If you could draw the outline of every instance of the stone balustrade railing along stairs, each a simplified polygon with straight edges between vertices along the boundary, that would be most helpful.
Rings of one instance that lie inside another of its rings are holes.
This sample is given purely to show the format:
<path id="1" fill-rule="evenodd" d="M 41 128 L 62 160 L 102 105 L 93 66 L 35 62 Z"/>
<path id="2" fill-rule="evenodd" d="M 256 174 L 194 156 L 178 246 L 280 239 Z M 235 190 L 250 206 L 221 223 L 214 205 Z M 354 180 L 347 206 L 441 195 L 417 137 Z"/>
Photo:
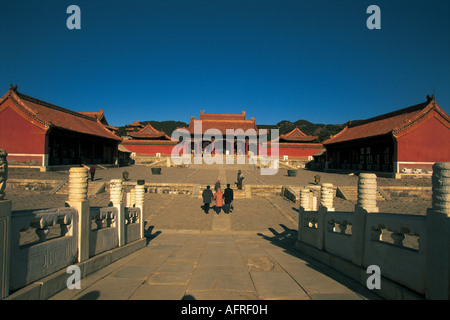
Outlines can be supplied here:
<path id="1" fill-rule="evenodd" d="M 376 175 L 361 173 L 359 176 L 357 201 L 354 212 L 338 212 L 333 208 L 332 185 L 322 183 L 320 204 L 315 206 L 313 202 L 314 197 L 310 189 L 305 188 L 300 191 L 300 207 L 299 211 L 297 249 L 313 257 L 365 285 L 369 275 L 367 271 L 369 266 L 377 266 L 381 274 L 381 287 L 375 291 L 387 299 L 450 299 L 449 285 L 450 277 L 450 162 L 436 163 L 433 167 L 433 205 L 424 215 L 382 213 L 377 206 L 377 188 Z"/>
<path id="2" fill-rule="evenodd" d="M 125 194 L 122 179 L 114 179 L 110 181 L 110 207 L 91 208 L 88 198 L 88 172 L 85 167 L 70 168 L 69 181 L 69 195 L 64 207 L 24 213 L 11 213 L 11 200 L 0 201 L 0 247 L 1 259 L 0 278 L 1 298 L 24 298 L 43 299 L 65 288 L 67 279 L 66 268 L 72 265 L 79 266 L 85 276 L 146 245 L 144 234 L 144 185 L 139 184 L 132 189 L 133 197 L 127 193 L 128 202 L 124 203 Z M 35 229 L 38 240 L 27 244 L 21 244 L 21 232 L 31 229 Z M 47 240 L 50 229 L 60 226 L 60 235 Z M 45 278 L 55 277 L 48 281 L 52 290 L 44 288 L 46 284 Z M 61 288 L 55 288 L 56 282 Z"/>

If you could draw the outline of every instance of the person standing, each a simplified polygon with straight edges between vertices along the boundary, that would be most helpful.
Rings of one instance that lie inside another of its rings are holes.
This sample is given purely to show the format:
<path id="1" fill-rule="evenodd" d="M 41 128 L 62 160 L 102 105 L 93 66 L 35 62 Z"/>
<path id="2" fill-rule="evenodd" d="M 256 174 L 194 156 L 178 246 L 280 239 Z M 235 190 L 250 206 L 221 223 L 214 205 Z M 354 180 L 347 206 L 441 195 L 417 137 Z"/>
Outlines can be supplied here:
<path id="1" fill-rule="evenodd" d="M 223 205 L 223 193 L 220 188 L 219 188 L 215 194 L 214 197 L 215 203 L 216 213 L 219 214 Z"/>
<path id="2" fill-rule="evenodd" d="M 204 210 L 207 215 L 209 213 L 210 205 L 212 201 L 213 197 L 213 193 L 209 185 L 208 185 L 206 189 L 203 190 L 202 196 L 204 204 Z"/>
<path id="3" fill-rule="evenodd" d="M 230 188 L 230 184 L 227 184 L 227 187 L 224 192 L 224 212 L 228 214 L 230 213 L 231 205 L 232 207 L 232 202 L 234 198 L 234 193 L 232 189 Z"/>
<path id="4" fill-rule="evenodd" d="M 94 164 L 93 163 L 89 170 L 91 177 L 91 181 L 94 181 L 94 178 L 96 169 Z"/>
<path id="5" fill-rule="evenodd" d="M 215 184 L 215 187 L 214 188 L 216 193 L 218 190 L 219 189 L 221 189 L 221 184 L 219 179 Z"/>
<path id="6" fill-rule="evenodd" d="M 242 189 L 244 176 L 241 171 L 242 170 L 238 170 L 237 179 L 237 186 L 240 191 Z"/>

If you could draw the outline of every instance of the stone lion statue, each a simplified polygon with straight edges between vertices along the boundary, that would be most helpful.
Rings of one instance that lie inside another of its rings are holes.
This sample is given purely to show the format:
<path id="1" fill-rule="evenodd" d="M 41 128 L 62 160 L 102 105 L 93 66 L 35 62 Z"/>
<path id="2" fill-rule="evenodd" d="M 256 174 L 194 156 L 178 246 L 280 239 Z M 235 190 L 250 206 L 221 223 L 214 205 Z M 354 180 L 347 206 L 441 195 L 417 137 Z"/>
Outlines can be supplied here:
<path id="1" fill-rule="evenodd" d="M 7 155 L 6 151 L 2 149 L 0 149 L 0 200 L 3 200 L 5 196 L 5 192 L 4 191 L 6 187 L 6 183 L 8 176 L 8 167 L 6 159 Z"/>

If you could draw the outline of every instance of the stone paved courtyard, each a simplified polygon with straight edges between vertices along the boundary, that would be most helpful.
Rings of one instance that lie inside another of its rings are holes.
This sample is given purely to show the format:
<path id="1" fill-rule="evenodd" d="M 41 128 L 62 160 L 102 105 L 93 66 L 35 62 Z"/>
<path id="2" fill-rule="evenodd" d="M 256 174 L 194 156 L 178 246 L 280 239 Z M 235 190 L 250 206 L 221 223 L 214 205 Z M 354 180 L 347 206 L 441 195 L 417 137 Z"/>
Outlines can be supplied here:
<path id="1" fill-rule="evenodd" d="M 148 246 L 83 279 L 81 290 L 63 290 L 51 299 L 161 299 L 165 300 L 194 299 L 282 299 L 380 299 L 373 292 L 326 266 L 296 251 L 294 245 L 297 235 L 298 205 L 278 195 L 263 197 L 253 196 L 249 199 L 235 199 L 233 212 L 228 215 L 223 213 L 217 214 L 211 209 L 208 215 L 201 209 L 202 199 L 188 195 L 176 195 L 145 193 L 145 230 Z M 143 166 L 131 166 L 97 171 L 96 180 L 103 181 L 121 177 L 124 170 L 128 171 L 132 182 L 141 179 L 151 182 L 215 184 L 220 169 L 164 168 L 162 175 L 151 175 L 149 167 Z M 49 195 L 48 191 L 7 189 L 7 198 L 12 200 L 13 211 L 40 209 L 63 206 L 68 195 L 60 194 Z M 317 172 L 300 169 L 297 177 L 288 177 L 285 169 L 281 169 L 276 176 L 260 176 L 257 170 L 245 169 L 244 173 L 248 184 L 281 184 L 302 186 L 312 182 Z M 424 214 L 431 203 L 431 199 L 419 197 L 398 197 L 390 201 L 379 202 L 380 212 Z M 9 179 L 36 179 L 63 180 L 68 178 L 68 172 L 55 172 L 43 173 L 27 170 L 11 169 Z M 320 173 L 323 182 L 329 182 L 335 185 L 356 185 L 358 176 Z M 398 180 L 379 178 L 378 185 L 430 186 L 428 179 Z M 101 193 L 89 198 L 92 207 L 106 206 L 109 201 L 109 193 Z M 334 198 L 336 210 L 352 210 L 355 202 Z M 225 169 L 226 181 L 233 183 L 237 168 Z"/>

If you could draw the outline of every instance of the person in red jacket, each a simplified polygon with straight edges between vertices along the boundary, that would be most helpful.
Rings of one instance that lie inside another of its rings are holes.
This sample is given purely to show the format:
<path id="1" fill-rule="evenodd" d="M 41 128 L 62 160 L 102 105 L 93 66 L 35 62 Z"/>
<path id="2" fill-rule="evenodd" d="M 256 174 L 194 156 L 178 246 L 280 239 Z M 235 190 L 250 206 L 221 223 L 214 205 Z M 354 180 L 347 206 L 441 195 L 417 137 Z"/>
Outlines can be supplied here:
<path id="1" fill-rule="evenodd" d="M 219 188 L 215 194 L 214 197 L 215 203 L 216 213 L 219 214 L 223 205 L 223 193 L 220 188 Z"/>
<path id="2" fill-rule="evenodd" d="M 95 166 L 94 164 L 90 167 L 89 171 L 91 175 L 91 181 L 94 181 L 95 171 Z"/>

